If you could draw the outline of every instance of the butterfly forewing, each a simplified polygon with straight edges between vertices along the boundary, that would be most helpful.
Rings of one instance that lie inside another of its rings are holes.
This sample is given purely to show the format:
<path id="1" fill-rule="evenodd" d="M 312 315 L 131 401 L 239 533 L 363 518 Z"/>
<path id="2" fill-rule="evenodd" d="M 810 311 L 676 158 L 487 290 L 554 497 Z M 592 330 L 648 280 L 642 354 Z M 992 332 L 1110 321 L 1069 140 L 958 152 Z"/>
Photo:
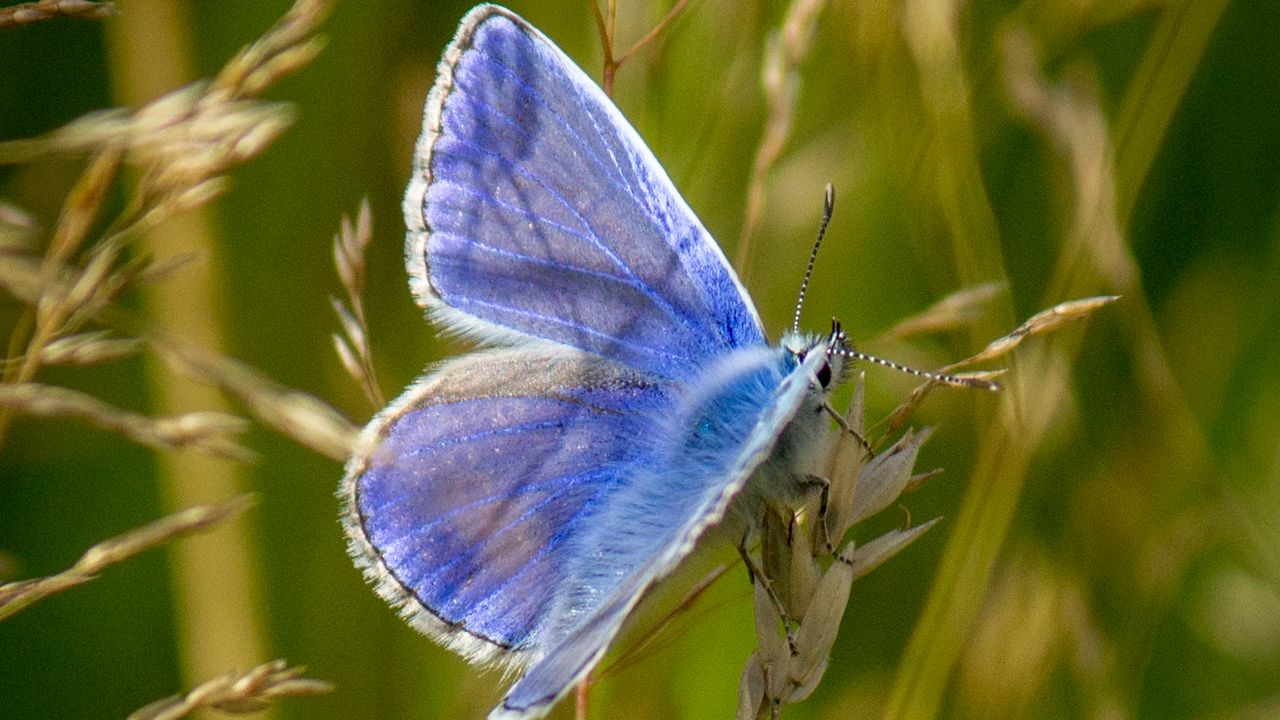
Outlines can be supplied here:
<path id="1" fill-rule="evenodd" d="M 503 9 L 485 6 L 470 13 L 441 65 L 441 76 L 428 101 L 426 126 L 405 209 L 410 231 L 406 258 L 419 296 L 448 326 L 489 340 L 532 335 L 577 347 L 665 377 L 688 378 L 729 348 L 765 345 L 757 314 L 720 251 L 640 139 L 598 87 L 543 35 Z"/>

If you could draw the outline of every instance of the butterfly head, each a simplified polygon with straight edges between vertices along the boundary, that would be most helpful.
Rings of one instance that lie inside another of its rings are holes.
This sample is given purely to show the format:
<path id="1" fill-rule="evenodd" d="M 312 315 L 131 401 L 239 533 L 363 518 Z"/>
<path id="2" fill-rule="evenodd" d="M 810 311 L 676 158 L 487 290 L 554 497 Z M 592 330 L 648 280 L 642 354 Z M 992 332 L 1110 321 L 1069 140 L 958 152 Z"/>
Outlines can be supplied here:
<path id="1" fill-rule="evenodd" d="M 833 319 L 831 333 L 824 335 L 799 331 L 794 329 L 783 336 L 781 340 L 782 347 L 797 364 L 801 363 L 812 353 L 819 352 L 823 354 L 823 360 L 815 370 L 817 391 L 825 392 L 844 381 L 852 365 L 850 361 L 854 349 L 838 320 Z"/>

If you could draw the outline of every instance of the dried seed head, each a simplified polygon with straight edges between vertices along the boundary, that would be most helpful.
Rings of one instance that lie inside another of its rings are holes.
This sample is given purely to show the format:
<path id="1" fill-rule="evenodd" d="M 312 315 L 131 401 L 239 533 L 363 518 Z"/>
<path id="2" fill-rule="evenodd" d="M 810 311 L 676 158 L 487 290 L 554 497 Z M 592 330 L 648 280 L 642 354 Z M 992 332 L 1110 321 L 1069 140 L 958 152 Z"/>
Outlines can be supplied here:
<path id="1" fill-rule="evenodd" d="M 739 690 L 738 718 L 775 717 L 783 704 L 798 702 L 810 694 L 823 676 L 848 600 L 852 583 L 917 538 L 932 522 L 907 531 L 893 531 L 856 549 L 852 542 L 836 551 L 836 547 L 854 524 L 888 507 L 913 482 L 912 468 L 920 448 L 929 435 L 928 431 L 908 433 L 884 453 L 873 458 L 862 440 L 862 379 L 855 381 L 854 398 L 841 423 L 829 430 L 812 465 L 827 472 L 829 504 L 823 517 L 812 507 L 766 514 L 761 533 L 762 576 L 755 579 L 755 615 L 758 647 L 745 666 Z"/>

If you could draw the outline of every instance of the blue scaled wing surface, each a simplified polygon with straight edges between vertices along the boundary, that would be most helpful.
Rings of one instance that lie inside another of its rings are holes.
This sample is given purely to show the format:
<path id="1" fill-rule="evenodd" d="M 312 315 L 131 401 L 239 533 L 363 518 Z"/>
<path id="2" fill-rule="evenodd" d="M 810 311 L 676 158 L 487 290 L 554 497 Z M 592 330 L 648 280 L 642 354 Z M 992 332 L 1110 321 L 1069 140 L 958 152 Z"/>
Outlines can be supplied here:
<path id="1" fill-rule="evenodd" d="M 569 345 L 664 377 L 687 378 L 728 349 L 766 344 L 758 316 L 719 248 L 683 200 L 648 148 L 604 93 L 547 38 L 508 10 L 482 5 L 468 14 L 441 62 L 437 81 L 430 94 L 404 209 L 408 226 L 406 260 L 416 298 L 446 327 L 484 342 L 519 342 L 531 336 Z"/>
<path id="2" fill-rule="evenodd" d="M 731 351 L 694 381 L 675 383 L 572 348 L 539 342 L 525 347 L 487 350 L 444 363 L 425 376 L 365 428 L 341 488 L 351 552 L 379 593 L 417 628 L 473 660 L 528 668 L 492 717 L 539 718 L 599 661 L 644 591 L 686 556 L 706 528 L 722 519 L 744 482 L 766 458 L 808 393 L 820 352 L 798 365 L 793 356 L 768 347 Z"/>
<path id="3" fill-rule="evenodd" d="M 704 530 L 719 520 L 801 406 L 822 353 L 803 361 L 767 345 L 757 313 L 723 255 L 630 125 L 595 84 L 543 35 L 505 9 L 484 5 L 468 13 L 441 63 L 431 91 L 404 210 L 407 222 L 406 261 L 415 295 L 437 323 L 489 347 L 433 368 L 365 428 L 340 490 L 351 552 L 377 590 L 416 627 L 472 660 L 526 669 L 492 718 L 539 718 L 598 662 L 645 590 L 689 553 Z"/>
<path id="4" fill-rule="evenodd" d="M 474 661 L 522 665 L 544 648 L 542 629 L 553 599 L 549 590 L 564 584 L 569 540 L 581 533 L 593 510 L 632 472 L 646 463 L 644 438 L 655 414 L 671 406 L 670 388 L 654 378 L 579 351 L 544 344 L 534 348 L 488 350 L 446 362 L 422 378 L 365 428 L 340 492 L 346 503 L 344 519 L 353 555 L 377 589 L 412 625 Z"/>

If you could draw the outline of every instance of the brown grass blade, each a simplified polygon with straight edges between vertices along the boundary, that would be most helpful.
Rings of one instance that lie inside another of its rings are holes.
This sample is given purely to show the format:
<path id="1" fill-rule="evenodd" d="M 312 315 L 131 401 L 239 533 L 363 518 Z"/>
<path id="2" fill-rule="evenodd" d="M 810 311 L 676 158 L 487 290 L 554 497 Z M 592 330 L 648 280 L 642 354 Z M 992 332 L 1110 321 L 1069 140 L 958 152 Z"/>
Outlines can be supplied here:
<path id="1" fill-rule="evenodd" d="M 256 457 L 253 452 L 238 443 L 235 438 L 247 428 L 247 422 L 242 418 L 222 412 L 194 412 L 176 416 L 156 418 L 121 409 L 80 391 L 37 383 L 0 384 L 0 407 L 9 411 L 43 418 L 70 418 L 80 420 L 105 430 L 119 433 L 137 443 L 158 449 L 192 448 L 209 454 L 245 462 L 251 461 Z"/>
<path id="2" fill-rule="evenodd" d="M 209 528 L 247 509 L 254 501 L 252 495 L 239 495 L 221 503 L 194 506 L 169 515 L 144 526 L 99 543 L 89 548 L 71 568 L 52 576 L 9 583 L 0 586 L 0 622 L 43 598 L 89 581 L 109 566 L 117 564 L 145 551 L 162 545 L 189 534 Z"/>
<path id="3" fill-rule="evenodd" d="M 954 329 L 968 324 L 980 315 L 987 304 L 1006 290 L 1006 284 L 999 282 L 993 282 L 961 289 L 943 298 L 925 310 L 901 321 L 880 335 L 877 340 L 901 340 L 916 336 Z"/>
<path id="4" fill-rule="evenodd" d="M 87 0 L 42 0 L 38 2 L 28 2 L 0 9 L 0 29 L 50 20 L 59 17 L 79 19 L 101 19 L 114 16 L 117 12 L 113 2 L 91 2 Z"/>
<path id="5" fill-rule="evenodd" d="M 326 693 L 333 691 L 333 685 L 323 681 L 302 677 L 305 667 L 289 667 L 284 659 L 276 659 L 245 672 L 231 672 L 203 683 L 184 695 L 177 695 L 154 702 L 130 714 L 127 720 L 178 720 L 202 708 L 212 708 L 231 714 L 245 714 L 258 712 L 266 708 L 274 698 L 293 697 Z"/>

